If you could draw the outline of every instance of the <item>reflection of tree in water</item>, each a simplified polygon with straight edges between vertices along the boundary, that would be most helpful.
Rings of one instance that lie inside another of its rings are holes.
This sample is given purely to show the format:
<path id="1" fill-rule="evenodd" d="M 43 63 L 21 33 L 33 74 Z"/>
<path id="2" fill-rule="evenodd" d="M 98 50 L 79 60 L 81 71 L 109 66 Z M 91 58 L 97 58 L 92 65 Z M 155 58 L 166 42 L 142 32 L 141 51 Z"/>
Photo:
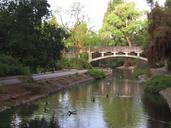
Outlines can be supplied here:
<path id="1" fill-rule="evenodd" d="M 148 127 L 149 128 L 168 128 L 169 126 L 169 122 L 171 122 L 171 114 L 168 106 L 165 101 L 162 97 L 158 95 L 154 95 L 145 93 L 142 98 L 142 100 L 146 114 L 147 112 L 149 116 L 147 121 Z"/>
<path id="2" fill-rule="evenodd" d="M 119 70 L 115 69 L 114 71 L 113 69 L 113 75 L 115 78 L 115 80 L 126 79 L 132 79 L 131 71 L 129 70 Z"/>
<path id="3" fill-rule="evenodd" d="M 18 107 L 20 108 L 16 110 L 16 113 L 22 118 L 26 117 L 25 116 L 25 115 L 30 116 L 36 111 L 39 109 L 39 105 L 37 104 L 32 104 L 28 105 L 25 105 L 21 107 Z"/>
<path id="4" fill-rule="evenodd" d="M 102 98 L 101 103 L 102 103 L 102 107 L 104 115 L 104 119 L 108 127 L 117 128 L 136 128 L 136 124 L 141 121 L 142 108 L 138 105 L 136 103 L 133 98 L 116 98 L 107 100 L 104 98 Z"/>
<path id="5" fill-rule="evenodd" d="M 37 118 L 33 120 L 33 119 L 29 121 L 23 122 L 19 125 L 19 128 L 59 128 L 59 127 L 58 123 L 55 119 L 53 115 L 51 119 L 49 120 L 51 121 L 48 121 L 44 118 L 39 119 Z"/>

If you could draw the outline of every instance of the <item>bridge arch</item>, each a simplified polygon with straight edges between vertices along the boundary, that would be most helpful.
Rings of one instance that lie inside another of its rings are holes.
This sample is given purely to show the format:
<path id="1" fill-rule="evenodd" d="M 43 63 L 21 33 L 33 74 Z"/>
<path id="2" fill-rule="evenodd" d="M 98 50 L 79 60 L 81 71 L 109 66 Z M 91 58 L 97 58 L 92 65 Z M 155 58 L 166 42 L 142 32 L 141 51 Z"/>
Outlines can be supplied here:
<path id="1" fill-rule="evenodd" d="M 129 58 L 139 59 L 144 61 L 148 61 L 148 59 L 142 56 L 141 57 L 141 53 L 143 53 L 143 49 L 140 47 L 132 46 L 134 47 L 123 46 L 125 47 L 121 46 L 116 46 L 112 47 L 102 47 L 90 48 L 83 51 L 86 51 L 88 53 L 88 57 L 89 61 L 88 59 L 89 63 L 90 63 L 94 61 L 101 60 L 101 59 L 112 58 L 120 57 Z M 98 53 L 102 56 L 93 57 L 94 52 L 95 53 Z M 107 54 L 107 53 L 111 53 L 112 54 Z"/>
<path id="2" fill-rule="evenodd" d="M 138 56 L 130 55 L 108 55 L 110 56 L 106 56 L 94 58 L 90 60 L 89 59 L 89 63 L 100 60 L 110 58 L 120 58 L 118 57 L 126 58 L 130 58 L 137 59 L 145 61 L 148 61 L 147 58 L 139 56 L 138 58 Z"/>

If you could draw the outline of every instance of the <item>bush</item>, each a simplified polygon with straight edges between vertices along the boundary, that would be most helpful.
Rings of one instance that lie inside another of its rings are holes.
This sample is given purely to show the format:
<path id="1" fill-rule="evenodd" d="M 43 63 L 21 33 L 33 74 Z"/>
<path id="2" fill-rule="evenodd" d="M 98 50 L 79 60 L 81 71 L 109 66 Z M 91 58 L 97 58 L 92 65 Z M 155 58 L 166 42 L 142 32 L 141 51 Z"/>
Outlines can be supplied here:
<path id="1" fill-rule="evenodd" d="M 80 58 L 86 61 L 88 61 L 88 53 L 83 52 L 83 53 L 80 54 Z"/>
<path id="2" fill-rule="evenodd" d="M 90 69 L 89 71 L 88 69 L 88 74 L 92 77 L 96 79 L 100 79 L 105 78 L 105 74 L 103 70 L 94 69 Z"/>
<path id="3" fill-rule="evenodd" d="M 21 64 L 17 62 L 18 61 L 13 58 L 9 56 L 4 55 L 0 55 L 0 76 L 4 76 L 15 75 L 26 75 L 30 74 L 30 69 L 27 67 L 25 67 Z"/>
<path id="4" fill-rule="evenodd" d="M 144 88 L 146 92 L 154 93 L 158 93 L 162 90 L 167 89 L 165 88 L 171 87 L 171 77 L 169 76 L 164 76 L 160 75 L 158 76 L 154 76 L 152 79 L 145 82 L 145 88 Z"/>
<path id="5" fill-rule="evenodd" d="M 68 68 L 71 69 L 71 68 L 78 69 L 91 69 L 92 67 L 87 61 L 81 58 L 62 58 L 59 63 L 58 65 L 63 69 L 67 68 L 68 70 Z"/>
<path id="6" fill-rule="evenodd" d="M 5 54 L 0 54 L 0 63 L 10 65 L 16 65 L 18 63 L 16 59 L 10 56 L 4 55 Z"/>
<path id="7" fill-rule="evenodd" d="M 138 76 L 142 75 L 151 76 L 151 74 L 150 69 L 146 67 L 142 68 L 140 67 L 136 67 L 133 72 L 133 78 L 136 78 L 137 80 Z"/>

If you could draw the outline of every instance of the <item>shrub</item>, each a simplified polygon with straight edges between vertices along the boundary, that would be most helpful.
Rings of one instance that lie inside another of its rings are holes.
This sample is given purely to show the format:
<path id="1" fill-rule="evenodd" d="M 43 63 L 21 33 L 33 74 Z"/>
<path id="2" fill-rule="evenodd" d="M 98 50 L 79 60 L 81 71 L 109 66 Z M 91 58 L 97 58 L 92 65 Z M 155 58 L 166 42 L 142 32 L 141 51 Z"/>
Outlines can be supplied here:
<path id="1" fill-rule="evenodd" d="M 10 65 L 16 65 L 17 64 L 17 60 L 14 58 L 13 57 L 2 54 L 0 54 L 0 63 Z"/>
<path id="2" fill-rule="evenodd" d="M 71 69 L 69 68 L 80 69 L 91 69 L 92 67 L 85 59 L 79 58 L 62 58 L 59 63 L 58 66 L 59 64 L 62 69 L 68 68 Z"/>
<path id="3" fill-rule="evenodd" d="M 100 79 L 105 78 L 105 74 L 103 70 L 94 69 L 90 69 L 89 71 L 88 69 L 88 74 L 92 77 L 96 79 Z"/>
<path id="4" fill-rule="evenodd" d="M 88 53 L 83 52 L 83 53 L 80 54 L 80 58 L 86 61 L 88 61 Z"/>
<path id="5" fill-rule="evenodd" d="M 18 61 L 13 58 L 9 56 L 4 55 L 0 55 L 0 76 L 4 76 L 15 75 L 26 75 L 30 74 L 30 69 L 27 67 L 25 67 L 21 64 L 17 62 Z"/>
<path id="6" fill-rule="evenodd" d="M 160 91 L 169 87 L 171 87 L 171 77 L 170 76 L 166 76 L 158 75 L 159 76 L 154 76 L 152 79 L 145 82 L 145 88 L 144 88 L 146 92 L 155 93 L 159 93 Z"/>
<path id="7" fill-rule="evenodd" d="M 142 75 L 151 76 L 151 73 L 149 68 L 147 67 L 142 68 L 140 67 L 136 67 L 134 70 L 133 74 L 133 78 L 136 78 L 137 80 L 138 76 Z"/>

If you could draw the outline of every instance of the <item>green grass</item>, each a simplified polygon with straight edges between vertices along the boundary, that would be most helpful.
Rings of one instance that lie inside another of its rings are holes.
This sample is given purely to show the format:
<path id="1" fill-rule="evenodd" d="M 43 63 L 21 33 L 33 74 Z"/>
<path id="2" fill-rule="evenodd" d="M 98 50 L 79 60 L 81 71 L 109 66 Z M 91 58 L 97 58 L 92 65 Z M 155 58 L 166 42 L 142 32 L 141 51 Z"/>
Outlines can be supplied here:
<path id="1" fill-rule="evenodd" d="M 144 68 L 140 67 L 136 67 L 134 70 L 133 74 L 133 78 L 137 79 L 139 77 L 137 76 L 144 75 L 149 76 L 150 78 L 151 74 L 150 69 L 147 67 L 142 67 Z"/>
<path id="2" fill-rule="evenodd" d="M 88 74 L 92 77 L 96 79 L 100 79 L 105 78 L 105 74 L 103 70 L 95 69 L 89 69 L 88 72 Z"/>
<path id="3" fill-rule="evenodd" d="M 171 87 L 171 77 L 169 76 L 157 75 L 159 76 L 154 76 L 152 79 L 145 82 L 145 88 L 144 88 L 146 92 L 154 93 L 158 93 L 162 90 L 167 89 L 165 88 Z"/>

